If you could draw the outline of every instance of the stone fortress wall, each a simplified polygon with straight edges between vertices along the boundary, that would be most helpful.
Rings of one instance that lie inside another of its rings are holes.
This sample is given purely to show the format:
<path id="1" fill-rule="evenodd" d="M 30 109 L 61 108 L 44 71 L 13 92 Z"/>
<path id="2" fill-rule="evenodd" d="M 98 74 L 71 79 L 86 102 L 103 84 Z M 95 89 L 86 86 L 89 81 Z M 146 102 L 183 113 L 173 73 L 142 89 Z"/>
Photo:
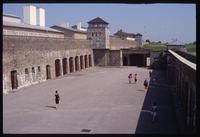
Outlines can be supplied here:
<path id="1" fill-rule="evenodd" d="M 3 92 L 5 93 L 12 90 L 12 81 L 15 82 L 17 83 L 17 88 L 23 87 L 42 82 L 47 80 L 47 67 L 48 65 L 50 70 L 49 79 L 53 78 L 67 74 L 78 71 L 82 69 L 88 68 L 94 66 L 93 57 L 93 53 L 90 42 L 87 40 L 78 40 L 62 38 L 63 39 L 57 38 L 43 38 L 37 37 L 15 36 L 5 36 L 4 34 L 3 39 Z M 11 72 L 16 72 L 16 76 L 14 79 L 14 81 L 12 80 L 15 76 L 11 76 Z"/>
<path id="2" fill-rule="evenodd" d="M 125 48 L 134 48 L 139 47 L 136 41 L 132 41 L 124 39 L 124 40 L 120 38 L 112 37 L 110 37 L 110 44 L 111 50 L 119 50 Z"/>

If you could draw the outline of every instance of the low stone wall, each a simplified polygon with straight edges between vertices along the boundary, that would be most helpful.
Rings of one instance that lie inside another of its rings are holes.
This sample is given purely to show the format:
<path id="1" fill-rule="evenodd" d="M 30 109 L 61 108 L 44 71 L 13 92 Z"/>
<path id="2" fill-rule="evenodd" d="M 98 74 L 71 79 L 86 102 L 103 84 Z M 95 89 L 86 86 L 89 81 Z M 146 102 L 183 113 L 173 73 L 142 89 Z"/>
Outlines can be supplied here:
<path id="1" fill-rule="evenodd" d="M 188 60 L 194 63 L 196 63 L 196 56 L 195 56 L 184 51 L 177 50 L 176 53 L 177 53 Z"/>
<path id="2" fill-rule="evenodd" d="M 196 131 L 196 104 L 196 93 L 196 69 L 192 68 L 189 64 L 186 64 L 186 62 L 183 62 L 178 58 L 170 53 L 169 52 L 167 58 L 168 62 L 167 73 L 169 84 L 174 86 L 173 91 L 173 95 L 177 100 L 173 101 L 178 103 L 179 104 L 175 104 L 175 109 L 177 116 L 179 129 L 181 133 L 195 133 Z"/>

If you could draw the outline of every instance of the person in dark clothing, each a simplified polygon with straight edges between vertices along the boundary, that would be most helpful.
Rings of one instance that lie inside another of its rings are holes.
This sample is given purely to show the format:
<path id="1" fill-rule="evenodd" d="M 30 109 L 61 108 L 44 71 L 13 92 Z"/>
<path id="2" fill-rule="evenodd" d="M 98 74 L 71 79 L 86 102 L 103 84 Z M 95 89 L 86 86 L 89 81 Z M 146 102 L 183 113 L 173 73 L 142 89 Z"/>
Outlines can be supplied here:
<path id="1" fill-rule="evenodd" d="M 145 89 L 147 89 L 148 85 L 148 82 L 146 78 L 144 82 Z"/>
<path id="2" fill-rule="evenodd" d="M 137 72 L 134 77 L 135 84 L 137 81 Z"/>
<path id="3" fill-rule="evenodd" d="M 57 110 L 57 105 L 59 104 L 60 98 L 58 93 L 56 89 L 55 94 L 55 98 L 56 108 Z"/>
<path id="4" fill-rule="evenodd" d="M 152 73 L 153 72 L 149 71 L 149 77 L 151 78 Z"/>
<path id="5" fill-rule="evenodd" d="M 157 109 L 157 103 L 155 102 L 153 102 L 152 109 L 152 123 L 154 123 L 156 119 L 158 107 Z"/>

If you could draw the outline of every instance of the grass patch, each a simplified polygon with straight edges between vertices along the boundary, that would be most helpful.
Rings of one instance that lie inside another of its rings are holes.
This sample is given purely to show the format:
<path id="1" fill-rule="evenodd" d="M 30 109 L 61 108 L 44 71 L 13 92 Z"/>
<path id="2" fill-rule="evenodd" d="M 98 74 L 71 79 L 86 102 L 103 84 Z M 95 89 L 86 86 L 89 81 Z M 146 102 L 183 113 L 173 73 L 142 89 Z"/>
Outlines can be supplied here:
<path id="1" fill-rule="evenodd" d="M 166 45 L 162 44 L 149 43 L 151 44 L 147 44 L 143 45 L 144 48 L 151 49 L 158 51 L 163 51 L 167 49 Z"/>
<path id="2" fill-rule="evenodd" d="M 189 44 L 185 46 L 187 47 L 186 48 L 187 52 L 196 52 L 196 45 L 194 44 Z"/>

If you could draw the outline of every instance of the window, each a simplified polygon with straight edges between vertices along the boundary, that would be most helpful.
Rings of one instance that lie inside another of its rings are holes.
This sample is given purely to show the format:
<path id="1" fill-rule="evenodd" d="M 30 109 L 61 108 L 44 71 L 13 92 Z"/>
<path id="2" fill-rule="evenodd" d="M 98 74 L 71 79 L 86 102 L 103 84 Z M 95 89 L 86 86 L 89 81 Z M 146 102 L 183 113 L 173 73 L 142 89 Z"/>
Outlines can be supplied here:
<path id="1" fill-rule="evenodd" d="M 33 66 L 32 69 L 32 73 L 35 73 L 35 70 Z"/>
<path id="2" fill-rule="evenodd" d="M 25 69 L 25 74 L 28 74 L 28 68 Z"/>
<path id="3" fill-rule="evenodd" d="M 96 31 L 96 35 L 97 37 L 97 33 Z"/>
<path id="4" fill-rule="evenodd" d="M 38 66 L 38 72 L 41 72 L 40 66 Z"/>
<path id="5" fill-rule="evenodd" d="M 94 36 L 94 33 L 92 31 L 92 36 Z"/>

